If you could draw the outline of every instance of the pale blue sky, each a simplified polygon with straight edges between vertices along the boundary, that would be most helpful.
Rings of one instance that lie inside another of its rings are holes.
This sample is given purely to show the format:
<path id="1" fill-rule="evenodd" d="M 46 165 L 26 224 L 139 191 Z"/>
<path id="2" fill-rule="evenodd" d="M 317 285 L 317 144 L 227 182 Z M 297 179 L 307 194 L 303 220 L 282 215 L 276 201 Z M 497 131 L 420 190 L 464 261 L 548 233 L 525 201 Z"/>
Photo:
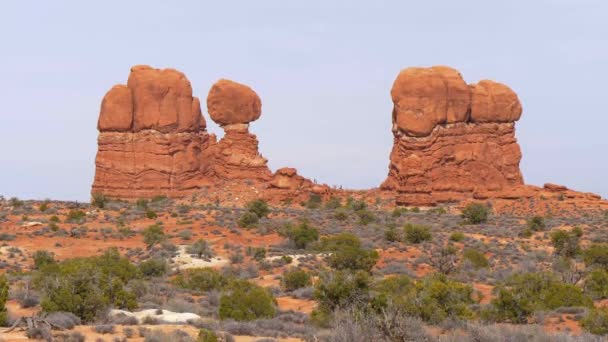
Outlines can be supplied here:
<path id="1" fill-rule="evenodd" d="M 519 95 L 525 112 L 517 125 L 517 135 L 524 154 L 521 166 L 527 184 L 554 182 L 608 197 L 607 79 L 608 69 L 608 0 L 498 1 L 192 1 L 17 1 L 0 2 L 0 192 L 3 196 L 88 200 L 93 175 L 97 133 L 96 125 L 101 98 L 114 83 L 125 83 L 131 64 L 147 64 L 157 67 L 172 67 L 184 72 L 193 84 L 194 94 L 204 100 L 212 83 L 223 76 L 250 85 L 261 95 L 263 115 L 250 128 L 260 139 L 260 148 L 273 170 L 282 166 L 296 166 L 302 175 L 325 182 L 351 188 L 375 187 L 385 178 L 392 141 L 390 87 L 400 69 L 410 66 L 450 65 L 460 70 L 468 83 L 487 78 L 509 84 Z M 203 110 L 212 132 L 220 131 L 209 119 L 204 105 Z"/>

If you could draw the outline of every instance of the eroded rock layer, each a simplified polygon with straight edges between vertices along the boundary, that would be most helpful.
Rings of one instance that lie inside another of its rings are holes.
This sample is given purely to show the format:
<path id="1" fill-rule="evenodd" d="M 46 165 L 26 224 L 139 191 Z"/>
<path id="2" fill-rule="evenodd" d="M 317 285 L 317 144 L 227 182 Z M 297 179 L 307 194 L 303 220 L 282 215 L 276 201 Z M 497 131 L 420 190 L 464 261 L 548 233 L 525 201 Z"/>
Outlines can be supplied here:
<path id="1" fill-rule="evenodd" d="M 515 136 L 514 122 L 521 116 L 521 106 L 516 94 L 507 86 L 491 81 L 482 81 L 475 85 L 468 86 L 456 70 L 447 67 L 407 68 L 399 74 L 393 85 L 391 96 L 394 104 L 393 121 L 394 145 L 390 156 L 389 175 L 381 188 L 397 192 L 396 199 L 399 204 L 414 205 L 431 205 L 441 202 L 459 201 L 464 199 L 509 196 L 524 184 L 519 167 L 521 152 Z"/>

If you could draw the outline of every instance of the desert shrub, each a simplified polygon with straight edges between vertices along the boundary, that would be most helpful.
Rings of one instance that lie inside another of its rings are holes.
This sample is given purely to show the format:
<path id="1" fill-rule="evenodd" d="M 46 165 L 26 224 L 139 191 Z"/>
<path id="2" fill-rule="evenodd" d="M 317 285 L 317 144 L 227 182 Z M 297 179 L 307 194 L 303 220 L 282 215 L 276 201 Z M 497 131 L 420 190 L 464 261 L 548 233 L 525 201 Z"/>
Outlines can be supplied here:
<path id="1" fill-rule="evenodd" d="M 165 259 L 158 257 L 154 258 L 151 258 L 142 262 L 138 265 L 139 269 L 143 276 L 148 277 L 156 277 L 161 276 L 167 273 L 168 269 L 168 265 Z"/>
<path id="2" fill-rule="evenodd" d="M 449 240 L 455 242 L 460 242 L 464 240 L 465 238 L 465 237 L 464 233 L 460 232 L 454 232 L 450 235 Z"/>
<path id="3" fill-rule="evenodd" d="M 339 221 L 344 221 L 348 218 L 348 214 L 346 210 L 342 209 L 337 209 L 334 214 L 334 218 Z"/>
<path id="4" fill-rule="evenodd" d="M 258 218 L 262 218 L 267 217 L 270 212 L 270 210 L 266 201 L 259 199 L 247 203 L 246 207 L 248 211 L 254 213 Z"/>
<path id="5" fill-rule="evenodd" d="M 103 255 L 94 257 L 68 259 L 59 263 L 47 264 L 35 273 L 34 282 L 35 287 L 44 295 L 41 304 L 42 309 L 48 312 L 64 311 L 73 313 L 85 321 L 90 321 L 94 319 L 97 313 L 107 308 L 111 305 L 118 308 L 133 309 L 137 307 L 135 295 L 125 288 L 124 284 L 139 277 L 140 273 L 135 265 L 131 264 L 127 258 L 121 257 L 116 249 L 109 249 Z"/>
<path id="6" fill-rule="evenodd" d="M 454 281 L 442 274 L 435 274 L 419 280 L 413 280 L 407 276 L 403 275 L 387 278 L 376 284 L 374 288 L 376 295 L 372 302 L 376 308 L 393 308 L 412 316 L 418 317 L 430 323 L 438 323 L 448 318 L 456 318 L 461 319 L 472 318 L 473 313 L 470 307 L 474 302 L 472 298 L 473 290 L 471 286 Z"/>
<path id="7" fill-rule="evenodd" d="M 527 229 L 533 232 L 543 231 L 545 229 L 546 225 L 543 217 L 537 215 L 527 220 Z"/>
<path id="8" fill-rule="evenodd" d="M 49 220 L 50 222 L 54 223 L 58 223 L 60 220 L 58 216 L 54 215 L 50 217 Z"/>
<path id="9" fill-rule="evenodd" d="M 405 236 L 405 240 L 413 244 L 417 244 L 426 241 L 430 241 L 432 238 L 429 227 L 424 225 L 419 225 L 409 223 L 405 225 L 404 230 Z"/>
<path id="10" fill-rule="evenodd" d="M 319 311 L 329 313 L 339 307 L 346 307 L 357 304 L 364 303 L 369 301 L 369 292 L 371 284 L 370 276 L 366 272 L 360 271 L 353 272 L 347 271 L 335 271 L 331 272 L 326 272 L 321 274 L 316 284 L 313 296 L 319 302 Z"/>
<path id="11" fill-rule="evenodd" d="M 145 216 L 149 219 L 156 219 L 158 217 L 157 213 L 153 210 L 149 209 L 147 209 L 145 213 Z"/>
<path id="12" fill-rule="evenodd" d="M 586 293 L 590 296 L 595 299 L 604 299 L 608 298 L 608 272 L 604 269 L 596 268 L 587 274 L 584 284 L 584 289 Z"/>
<path id="13" fill-rule="evenodd" d="M 248 250 L 248 255 L 252 256 L 254 260 L 259 261 L 265 259 L 266 255 L 266 248 L 262 247 L 248 247 L 247 252 Z"/>
<path id="14" fill-rule="evenodd" d="M 44 211 L 48 210 L 49 206 L 49 200 L 46 200 L 44 201 L 40 204 L 38 208 L 41 212 L 46 212 Z"/>
<path id="15" fill-rule="evenodd" d="M 49 341 L 53 341 L 53 336 L 51 332 L 48 328 L 44 327 L 28 327 L 26 331 L 26 336 L 29 340 L 30 339 Z"/>
<path id="16" fill-rule="evenodd" d="M 218 336 L 212 331 L 204 328 L 199 330 L 198 336 L 196 341 L 199 342 L 218 342 Z"/>
<path id="17" fill-rule="evenodd" d="M 477 224 L 486 222 L 488 218 L 490 213 L 490 209 L 482 204 L 478 203 L 471 203 L 466 206 L 462 211 L 461 215 L 467 223 L 472 224 Z"/>
<path id="18" fill-rule="evenodd" d="M 91 204 L 96 207 L 100 208 L 104 208 L 108 200 L 106 196 L 102 193 L 97 192 L 92 194 L 92 199 Z"/>
<path id="19" fill-rule="evenodd" d="M 220 320 L 233 319 L 237 321 L 247 321 L 264 318 L 271 318 L 275 316 L 276 312 L 276 305 L 274 297 L 267 289 L 243 280 L 236 280 L 231 282 L 228 287 L 228 291 L 220 296 L 219 314 Z"/>
<path id="20" fill-rule="evenodd" d="M 255 226 L 259 221 L 259 217 L 256 213 L 249 211 L 247 211 L 241 215 L 237 223 L 239 227 L 243 228 L 247 228 Z"/>
<path id="21" fill-rule="evenodd" d="M 487 259 L 483 253 L 475 249 L 470 248 L 465 250 L 463 253 L 463 259 L 469 262 L 476 268 L 485 268 L 489 267 L 489 263 Z"/>
<path id="22" fill-rule="evenodd" d="M 554 248 L 554 253 L 557 255 L 571 258 L 577 255 L 580 251 L 579 243 L 580 237 L 576 232 L 570 232 L 563 230 L 556 230 L 550 233 L 551 242 Z"/>
<path id="23" fill-rule="evenodd" d="M 359 223 L 363 225 L 367 225 L 372 222 L 376 220 L 376 217 L 373 212 L 370 211 L 366 209 L 363 209 L 355 211 L 355 213 L 359 219 Z"/>
<path id="24" fill-rule="evenodd" d="M 310 224 L 308 220 L 302 220 L 296 225 L 290 223 L 286 224 L 283 228 L 279 233 L 280 235 L 288 238 L 294 244 L 296 248 L 304 249 L 310 244 L 318 240 L 319 236 L 318 230 Z"/>
<path id="25" fill-rule="evenodd" d="M 209 258 L 213 256 L 213 253 L 211 248 L 207 241 L 200 239 L 191 245 L 187 247 L 186 251 L 190 254 L 192 254 L 199 258 L 203 258 L 204 257 Z"/>
<path id="26" fill-rule="evenodd" d="M 196 268 L 184 271 L 180 273 L 173 279 L 173 283 L 183 288 L 201 292 L 212 291 L 210 290 L 220 289 L 227 284 L 227 279 L 217 271 L 211 268 Z"/>
<path id="27" fill-rule="evenodd" d="M 147 245 L 148 249 L 152 248 L 153 246 L 162 242 L 166 240 L 167 238 L 165 234 L 162 226 L 154 224 L 143 230 L 142 233 L 144 239 L 144 243 Z"/>
<path id="28" fill-rule="evenodd" d="M 491 308 L 483 314 L 489 319 L 499 321 L 505 321 L 515 323 L 525 323 L 530 315 L 537 311 L 546 310 L 552 310 L 562 307 L 571 307 L 578 306 L 589 307 L 593 305 L 592 300 L 582 292 L 582 289 L 573 285 L 563 283 L 556 279 L 554 275 L 550 273 L 542 272 L 544 273 L 529 273 L 513 275 L 495 289 L 496 296 L 491 302 Z"/>
<path id="29" fill-rule="evenodd" d="M 391 214 L 392 217 L 395 218 L 402 216 L 405 213 L 407 213 L 408 209 L 404 207 L 395 207 Z"/>
<path id="30" fill-rule="evenodd" d="M 342 205 L 340 199 L 336 197 L 333 196 L 329 198 L 330 199 L 326 202 L 325 207 L 326 209 L 333 210 L 340 208 Z"/>
<path id="31" fill-rule="evenodd" d="M 358 211 L 367 209 L 367 203 L 366 203 L 362 200 L 356 200 L 358 201 L 354 201 L 350 204 L 350 208 L 354 211 Z"/>
<path id="32" fill-rule="evenodd" d="M 394 226 L 390 226 L 385 230 L 384 235 L 385 240 L 391 242 L 399 241 L 400 239 L 400 235 L 397 230 Z"/>
<path id="33" fill-rule="evenodd" d="M 313 194 L 310 194 L 308 199 L 304 204 L 305 207 L 309 209 L 317 209 L 321 207 L 322 203 L 322 199 L 320 195 L 312 193 Z"/>
<path id="34" fill-rule="evenodd" d="M 192 231 L 190 230 L 183 230 L 179 232 L 178 235 L 182 240 L 187 241 L 191 239 L 192 237 Z"/>
<path id="35" fill-rule="evenodd" d="M 103 334 L 113 334 L 115 331 L 115 326 L 111 324 L 104 324 L 100 325 L 97 325 L 93 327 L 93 329 L 96 333 Z"/>
<path id="36" fill-rule="evenodd" d="M 366 249 L 362 247 L 360 239 L 355 235 L 348 233 L 343 233 L 328 237 L 323 237 L 319 244 L 319 248 L 324 251 L 331 252 L 331 254 L 328 258 L 328 264 L 333 268 L 341 270 L 347 269 L 352 270 L 361 270 L 370 271 L 377 261 L 379 257 L 378 252 L 372 249 Z"/>
<path id="37" fill-rule="evenodd" d="M 608 269 L 608 244 L 591 244 L 587 249 L 583 251 L 583 260 L 587 266 L 598 266 L 603 268 Z"/>
<path id="38" fill-rule="evenodd" d="M 306 271 L 294 268 L 293 268 L 284 273 L 281 283 L 283 287 L 286 291 L 292 291 L 301 288 L 306 287 L 311 285 L 311 277 Z"/>
<path id="39" fill-rule="evenodd" d="M 38 269 L 44 266 L 44 265 L 51 264 L 55 263 L 54 254 L 51 252 L 40 250 L 34 253 L 32 257 L 33 257 L 34 263 L 35 268 Z"/>
<path id="40" fill-rule="evenodd" d="M 68 212 L 67 219 L 68 222 L 77 222 L 82 220 L 86 217 L 86 213 L 80 210 L 73 209 Z"/>
<path id="41" fill-rule="evenodd" d="M 608 335 L 608 308 L 595 308 L 590 310 L 586 316 L 581 320 L 581 326 L 586 330 L 593 334 L 600 335 Z"/>
<path id="42" fill-rule="evenodd" d="M 0 326 L 5 326 L 7 322 L 8 318 L 7 310 L 5 306 L 8 299 L 9 289 L 9 285 L 8 280 L 3 273 L 0 277 Z"/>

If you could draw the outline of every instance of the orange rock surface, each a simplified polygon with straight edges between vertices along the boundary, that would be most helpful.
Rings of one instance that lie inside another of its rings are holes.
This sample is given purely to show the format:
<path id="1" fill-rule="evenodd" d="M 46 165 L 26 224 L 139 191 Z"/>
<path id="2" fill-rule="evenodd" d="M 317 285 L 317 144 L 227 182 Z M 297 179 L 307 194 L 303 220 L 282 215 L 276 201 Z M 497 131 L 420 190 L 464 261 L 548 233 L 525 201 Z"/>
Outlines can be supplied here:
<path id="1" fill-rule="evenodd" d="M 524 184 L 519 167 L 521 152 L 515 136 L 514 122 L 521 116 L 521 106 L 515 93 L 505 86 L 491 81 L 483 81 L 469 88 L 456 70 L 445 67 L 413 68 L 403 70 L 394 82 L 391 94 L 394 105 L 393 114 L 394 145 L 390 157 L 389 174 L 381 188 L 397 192 L 397 203 L 409 205 L 433 205 L 439 202 L 454 202 L 475 197 L 500 196 L 502 192 L 511 192 Z"/>

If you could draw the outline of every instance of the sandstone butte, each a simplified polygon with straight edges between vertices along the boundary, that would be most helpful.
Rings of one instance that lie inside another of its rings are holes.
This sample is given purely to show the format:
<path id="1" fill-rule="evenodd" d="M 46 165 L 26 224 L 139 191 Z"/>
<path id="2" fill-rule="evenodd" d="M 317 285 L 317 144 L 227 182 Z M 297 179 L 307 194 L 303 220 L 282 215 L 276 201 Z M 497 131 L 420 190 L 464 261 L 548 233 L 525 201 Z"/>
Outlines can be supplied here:
<path id="1" fill-rule="evenodd" d="M 352 196 L 369 200 L 382 198 L 399 205 L 426 206 L 475 200 L 518 200 L 545 197 L 576 200 L 604 206 L 608 203 L 595 194 L 575 192 L 561 185 L 547 184 L 542 188 L 525 185 L 519 166 L 522 153 L 515 137 L 515 122 L 521 117 L 522 107 L 517 94 L 506 85 L 488 80 L 468 85 L 457 70 L 443 66 L 404 69 L 398 75 L 391 90 L 394 144 L 390 157 L 388 176 L 379 188 L 359 191 L 338 189 L 314 182 L 299 175 L 296 169 L 287 167 L 271 172 L 264 157 L 259 153 L 257 137 L 249 131 L 249 125 L 262 116 L 262 103 L 257 93 L 248 86 L 222 78 L 211 87 L 206 102 L 210 118 L 224 129 L 225 134 L 219 141 L 215 135 L 207 132 L 199 98 L 193 96 L 191 84 L 184 74 L 174 69 L 157 69 L 147 66 L 133 66 L 126 84 L 113 86 L 103 97 L 98 123 L 98 148 L 92 193 L 101 193 L 112 198 L 127 199 L 146 198 L 161 195 L 177 198 L 189 197 L 242 204 L 246 200 L 261 198 L 277 203 L 297 202 L 306 199 L 313 193 L 326 198 Z"/>

